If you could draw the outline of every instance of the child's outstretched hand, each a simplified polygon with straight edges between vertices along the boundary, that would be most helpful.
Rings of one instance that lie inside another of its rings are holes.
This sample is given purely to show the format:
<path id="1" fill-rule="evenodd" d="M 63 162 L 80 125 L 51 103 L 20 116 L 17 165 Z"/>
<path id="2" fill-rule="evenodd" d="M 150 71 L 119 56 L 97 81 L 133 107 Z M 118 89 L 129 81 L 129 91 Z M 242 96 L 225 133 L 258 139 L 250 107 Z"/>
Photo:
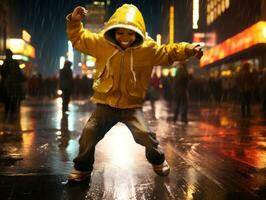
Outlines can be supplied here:
<path id="1" fill-rule="evenodd" d="M 194 46 L 193 50 L 195 54 L 195 55 L 198 59 L 202 59 L 201 58 L 203 55 L 202 47 L 198 44 L 199 45 Z"/>
<path id="2" fill-rule="evenodd" d="M 71 20 L 76 21 L 81 21 L 87 13 L 88 11 L 83 7 L 79 6 L 75 8 L 71 16 Z"/>

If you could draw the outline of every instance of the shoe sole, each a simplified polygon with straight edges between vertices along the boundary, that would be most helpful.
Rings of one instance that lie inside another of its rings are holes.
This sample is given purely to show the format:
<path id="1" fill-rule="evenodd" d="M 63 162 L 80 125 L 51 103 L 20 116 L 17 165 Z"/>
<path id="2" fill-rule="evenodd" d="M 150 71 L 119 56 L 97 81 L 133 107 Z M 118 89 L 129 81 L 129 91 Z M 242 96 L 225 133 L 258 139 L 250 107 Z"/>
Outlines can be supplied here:
<path id="1" fill-rule="evenodd" d="M 72 183 L 76 183 L 90 181 L 91 177 L 91 175 L 86 175 L 86 176 L 79 178 L 69 178 L 68 177 L 67 182 Z"/>

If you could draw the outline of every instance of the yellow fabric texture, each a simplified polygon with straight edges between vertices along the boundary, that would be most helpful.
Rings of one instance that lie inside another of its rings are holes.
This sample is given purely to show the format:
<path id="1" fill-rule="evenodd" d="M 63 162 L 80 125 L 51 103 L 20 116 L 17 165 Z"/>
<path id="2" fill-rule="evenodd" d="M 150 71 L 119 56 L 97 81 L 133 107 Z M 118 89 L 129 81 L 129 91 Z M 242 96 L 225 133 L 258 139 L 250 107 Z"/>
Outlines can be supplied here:
<path id="1" fill-rule="evenodd" d="M 145 37 L 146 31 L 145 24 L 141 13 L 133 4 L 125 4 L 117 9 L 106 24 L 103 30 L 98 33 L 93 33 L 83 27 L 83 22 L 71 21 L 71 13 L 67 17 L 67 32 L 69 40 L 72 42 L 74 48 L 81 52 L 92 56 L 96 58 L 96 72 L 94 75 L 94 81 L 93 85 L 94 93 L 91 98 L 92 102 L 97 103 L 106 104 L 112 107 L 124 109 L 129 108 L 141 107 L 145 98 L 153 66 L 169 66 L 175 61 L 182 61 L 193 55 L 193 45 L 184 42 L 165 45 L 159 45 L 149 37 Z M 124 50 L 119 47 L 109 33 L 114 29 L 119 27 L 127 28 L 136 32 L 139 36 L 139 41 L 134 45 Z"/>

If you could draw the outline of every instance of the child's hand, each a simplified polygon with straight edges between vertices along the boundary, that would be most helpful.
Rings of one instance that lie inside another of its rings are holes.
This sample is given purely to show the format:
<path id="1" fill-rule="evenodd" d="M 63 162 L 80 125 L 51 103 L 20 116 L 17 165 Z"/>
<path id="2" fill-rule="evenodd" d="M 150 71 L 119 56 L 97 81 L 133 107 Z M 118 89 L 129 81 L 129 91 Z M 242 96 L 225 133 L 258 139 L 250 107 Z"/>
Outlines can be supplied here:
<path id="1" fill-rule="evenodd" d="M 194 46 L 193 50 L 195 54 L 195 55 L 198 59 L 202 59 L 201 58 L 203 55 L 202 47 L 198 44 L 199 45 Z"/>
<path id="2" fill-rule="evenodd" d="M 81 21 L 87 13 L 88 11 L 83 7 L 79 6 L 75 8 L 71 16 L 71 20 L 76 21 Z"/>

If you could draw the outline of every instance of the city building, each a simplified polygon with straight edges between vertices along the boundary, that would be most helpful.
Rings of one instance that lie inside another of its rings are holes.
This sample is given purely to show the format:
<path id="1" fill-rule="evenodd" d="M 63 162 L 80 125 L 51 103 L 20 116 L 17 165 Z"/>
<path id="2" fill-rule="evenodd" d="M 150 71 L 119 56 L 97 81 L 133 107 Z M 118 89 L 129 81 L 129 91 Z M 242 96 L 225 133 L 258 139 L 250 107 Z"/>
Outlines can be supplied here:
<path id="1" fill-rule="evenodd" d="M 217 43 L 213 46 L 206 49 L 203 57 L 200 62 L 200 68 L 209 70 L 211 75 L 217 75 L 219 74 L 227 76 L 233 76 L 240 68 L 243 63 L 247 61 L 251 63 L 253 70 L 259 71 L 266 67 L 266 0 L 252 0 L 254 1 L 246 0 L 205 0 L 206 10 L 206 28 L 205 33 L 214 33 Z"/>
<path id="2" fill-rule="evenodd" d="M 4 49 L 8 48 L 14 53 L 13 58 L 19 61 L 21 70 L 22 69 L 26 76 L 30 76 L 36 71 L 36 67 L 34 63 L 35 57 L 35 49 L 31 43 L 31 35 L 25 30 L 21 30 L 18 28 L 19 23 L 18 19 L 16 15 L 11 15 L 11 8 L 14 13 L 16 13 L 16 7 L 13 0 L 1 0 L 0 5 L 0 66 L 5 58 Z"/>

